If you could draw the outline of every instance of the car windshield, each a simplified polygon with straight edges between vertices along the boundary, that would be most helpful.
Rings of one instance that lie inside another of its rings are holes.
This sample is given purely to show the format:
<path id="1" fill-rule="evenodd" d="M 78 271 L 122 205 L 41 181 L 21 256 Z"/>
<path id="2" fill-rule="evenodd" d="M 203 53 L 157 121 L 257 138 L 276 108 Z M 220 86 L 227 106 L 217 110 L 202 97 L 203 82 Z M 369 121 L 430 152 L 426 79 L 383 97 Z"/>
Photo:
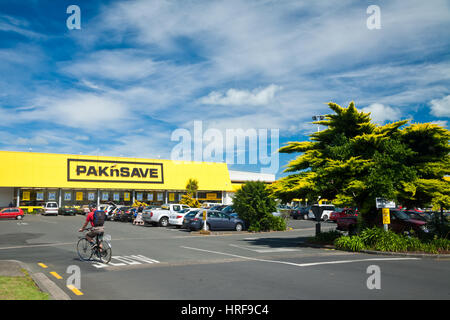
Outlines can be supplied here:
<path id="1" fill-rule="evenodd" d="M 341 208 L 335 208 L 335 210 L 334 211 L 339 213 L 343 211 L 345 209 Z"/>

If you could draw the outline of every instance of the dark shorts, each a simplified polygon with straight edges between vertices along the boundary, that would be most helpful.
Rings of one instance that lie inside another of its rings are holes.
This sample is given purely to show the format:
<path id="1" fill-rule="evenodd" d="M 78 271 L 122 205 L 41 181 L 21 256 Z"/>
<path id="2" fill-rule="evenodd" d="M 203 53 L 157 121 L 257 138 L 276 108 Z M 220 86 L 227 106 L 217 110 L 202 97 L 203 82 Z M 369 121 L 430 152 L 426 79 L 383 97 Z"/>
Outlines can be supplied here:
<path id="1" fill-rule="evenodd" d="M 93 227 L 86 235 L 91 238 L 93 238 L 98 235 L 100 235 L 104 233 L 104 227 Z"/>

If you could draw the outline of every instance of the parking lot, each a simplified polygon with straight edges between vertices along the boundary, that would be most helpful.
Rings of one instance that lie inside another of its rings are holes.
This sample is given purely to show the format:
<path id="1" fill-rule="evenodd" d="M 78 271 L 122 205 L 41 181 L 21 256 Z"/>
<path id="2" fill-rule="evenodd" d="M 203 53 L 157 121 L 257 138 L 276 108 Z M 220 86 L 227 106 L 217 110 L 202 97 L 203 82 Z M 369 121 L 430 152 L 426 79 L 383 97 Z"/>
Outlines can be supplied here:
<path id="1" fill-rule="evenodd" d="M 78 231 L 84 220 L 84 216 L 34 216 L 30 215 L 21 220 L 0 220 L 0 260 L 18 260 L 27 264 L 33 272 L 44 274 L 72 299 L 276 299 L 332 299 L 345 289 L 346 295 L 343 299 L 389 299 L 394 298 L 449 299 L 448 286 L 442 286 L 442 280 L 448 281 L 449 261 L 441 260 L 379 256 L 300 246 L 307 236 L 315 235 L 315 223 L 311 221 L 289 220 L 289 231 L 260 233 L 238 232 L 217 232 L 207 236 L 172 227 L 135 226 L 130 223 L 114 222 L 110 221 L 105 223 L 106 232 L 112 236 L 113 256 L 108 266 L 97 261 L 84 262 L 78 258 L 75 245 L 80 235 Z M 382 290 L 367 290 L 367 267 L 374 264 L 379 265 L 382 271 Z M 71 290 L 67 285 L 71 280 L 73 265 L 80 269 L 80 290 Z M 334 223 L 322 223 L 322 230 L 335 228 Z"/>

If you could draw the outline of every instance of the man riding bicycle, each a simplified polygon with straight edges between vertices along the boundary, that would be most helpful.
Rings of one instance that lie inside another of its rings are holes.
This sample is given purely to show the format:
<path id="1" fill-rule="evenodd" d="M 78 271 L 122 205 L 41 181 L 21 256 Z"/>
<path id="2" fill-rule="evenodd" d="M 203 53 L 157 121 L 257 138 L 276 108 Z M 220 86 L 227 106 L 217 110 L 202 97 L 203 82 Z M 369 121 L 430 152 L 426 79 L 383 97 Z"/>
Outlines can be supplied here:
<path id="1" fill-rule="evenodd" d="M 90 222 L 92 227 L 91 230 L 86 234 L 86 238 L 92 245 L 96 245 L 94 239 L 95 237 L 104 233 L 104 227 L 103 227 L 106 216 L 105 212 L 101 210 L 96 210 L 95 206 L 91 206 L 93 207 L 90 207 L 90 211 L 87 215 L 86 220 L 84 224 L 79 231 L 79 232 L 83 232 L 88 224 Z M 100 250 L 102 249 L 102 245 L 100 242 Z"/>

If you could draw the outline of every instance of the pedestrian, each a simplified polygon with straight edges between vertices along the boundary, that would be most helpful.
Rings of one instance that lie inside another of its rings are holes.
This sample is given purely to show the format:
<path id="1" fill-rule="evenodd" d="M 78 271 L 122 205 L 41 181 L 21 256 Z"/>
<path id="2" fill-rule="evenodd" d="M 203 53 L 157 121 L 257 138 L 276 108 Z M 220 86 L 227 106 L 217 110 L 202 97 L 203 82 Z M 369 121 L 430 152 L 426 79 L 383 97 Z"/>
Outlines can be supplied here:
<path id="1" fill-rule="evenodd" d="M 9 205 L 10 208 L 14 207 L 13 202 L 10 202 Z"/>
<path id="2" fill-rule="evenodd" d="M 142 218 L 143 210 L 143 209 L 142 205 L 140 205 L 137 210 L 137 214 L 135 219 L 133 223 L 133 224 L 138 225 L 144 225 L 144 222 Z"/>

